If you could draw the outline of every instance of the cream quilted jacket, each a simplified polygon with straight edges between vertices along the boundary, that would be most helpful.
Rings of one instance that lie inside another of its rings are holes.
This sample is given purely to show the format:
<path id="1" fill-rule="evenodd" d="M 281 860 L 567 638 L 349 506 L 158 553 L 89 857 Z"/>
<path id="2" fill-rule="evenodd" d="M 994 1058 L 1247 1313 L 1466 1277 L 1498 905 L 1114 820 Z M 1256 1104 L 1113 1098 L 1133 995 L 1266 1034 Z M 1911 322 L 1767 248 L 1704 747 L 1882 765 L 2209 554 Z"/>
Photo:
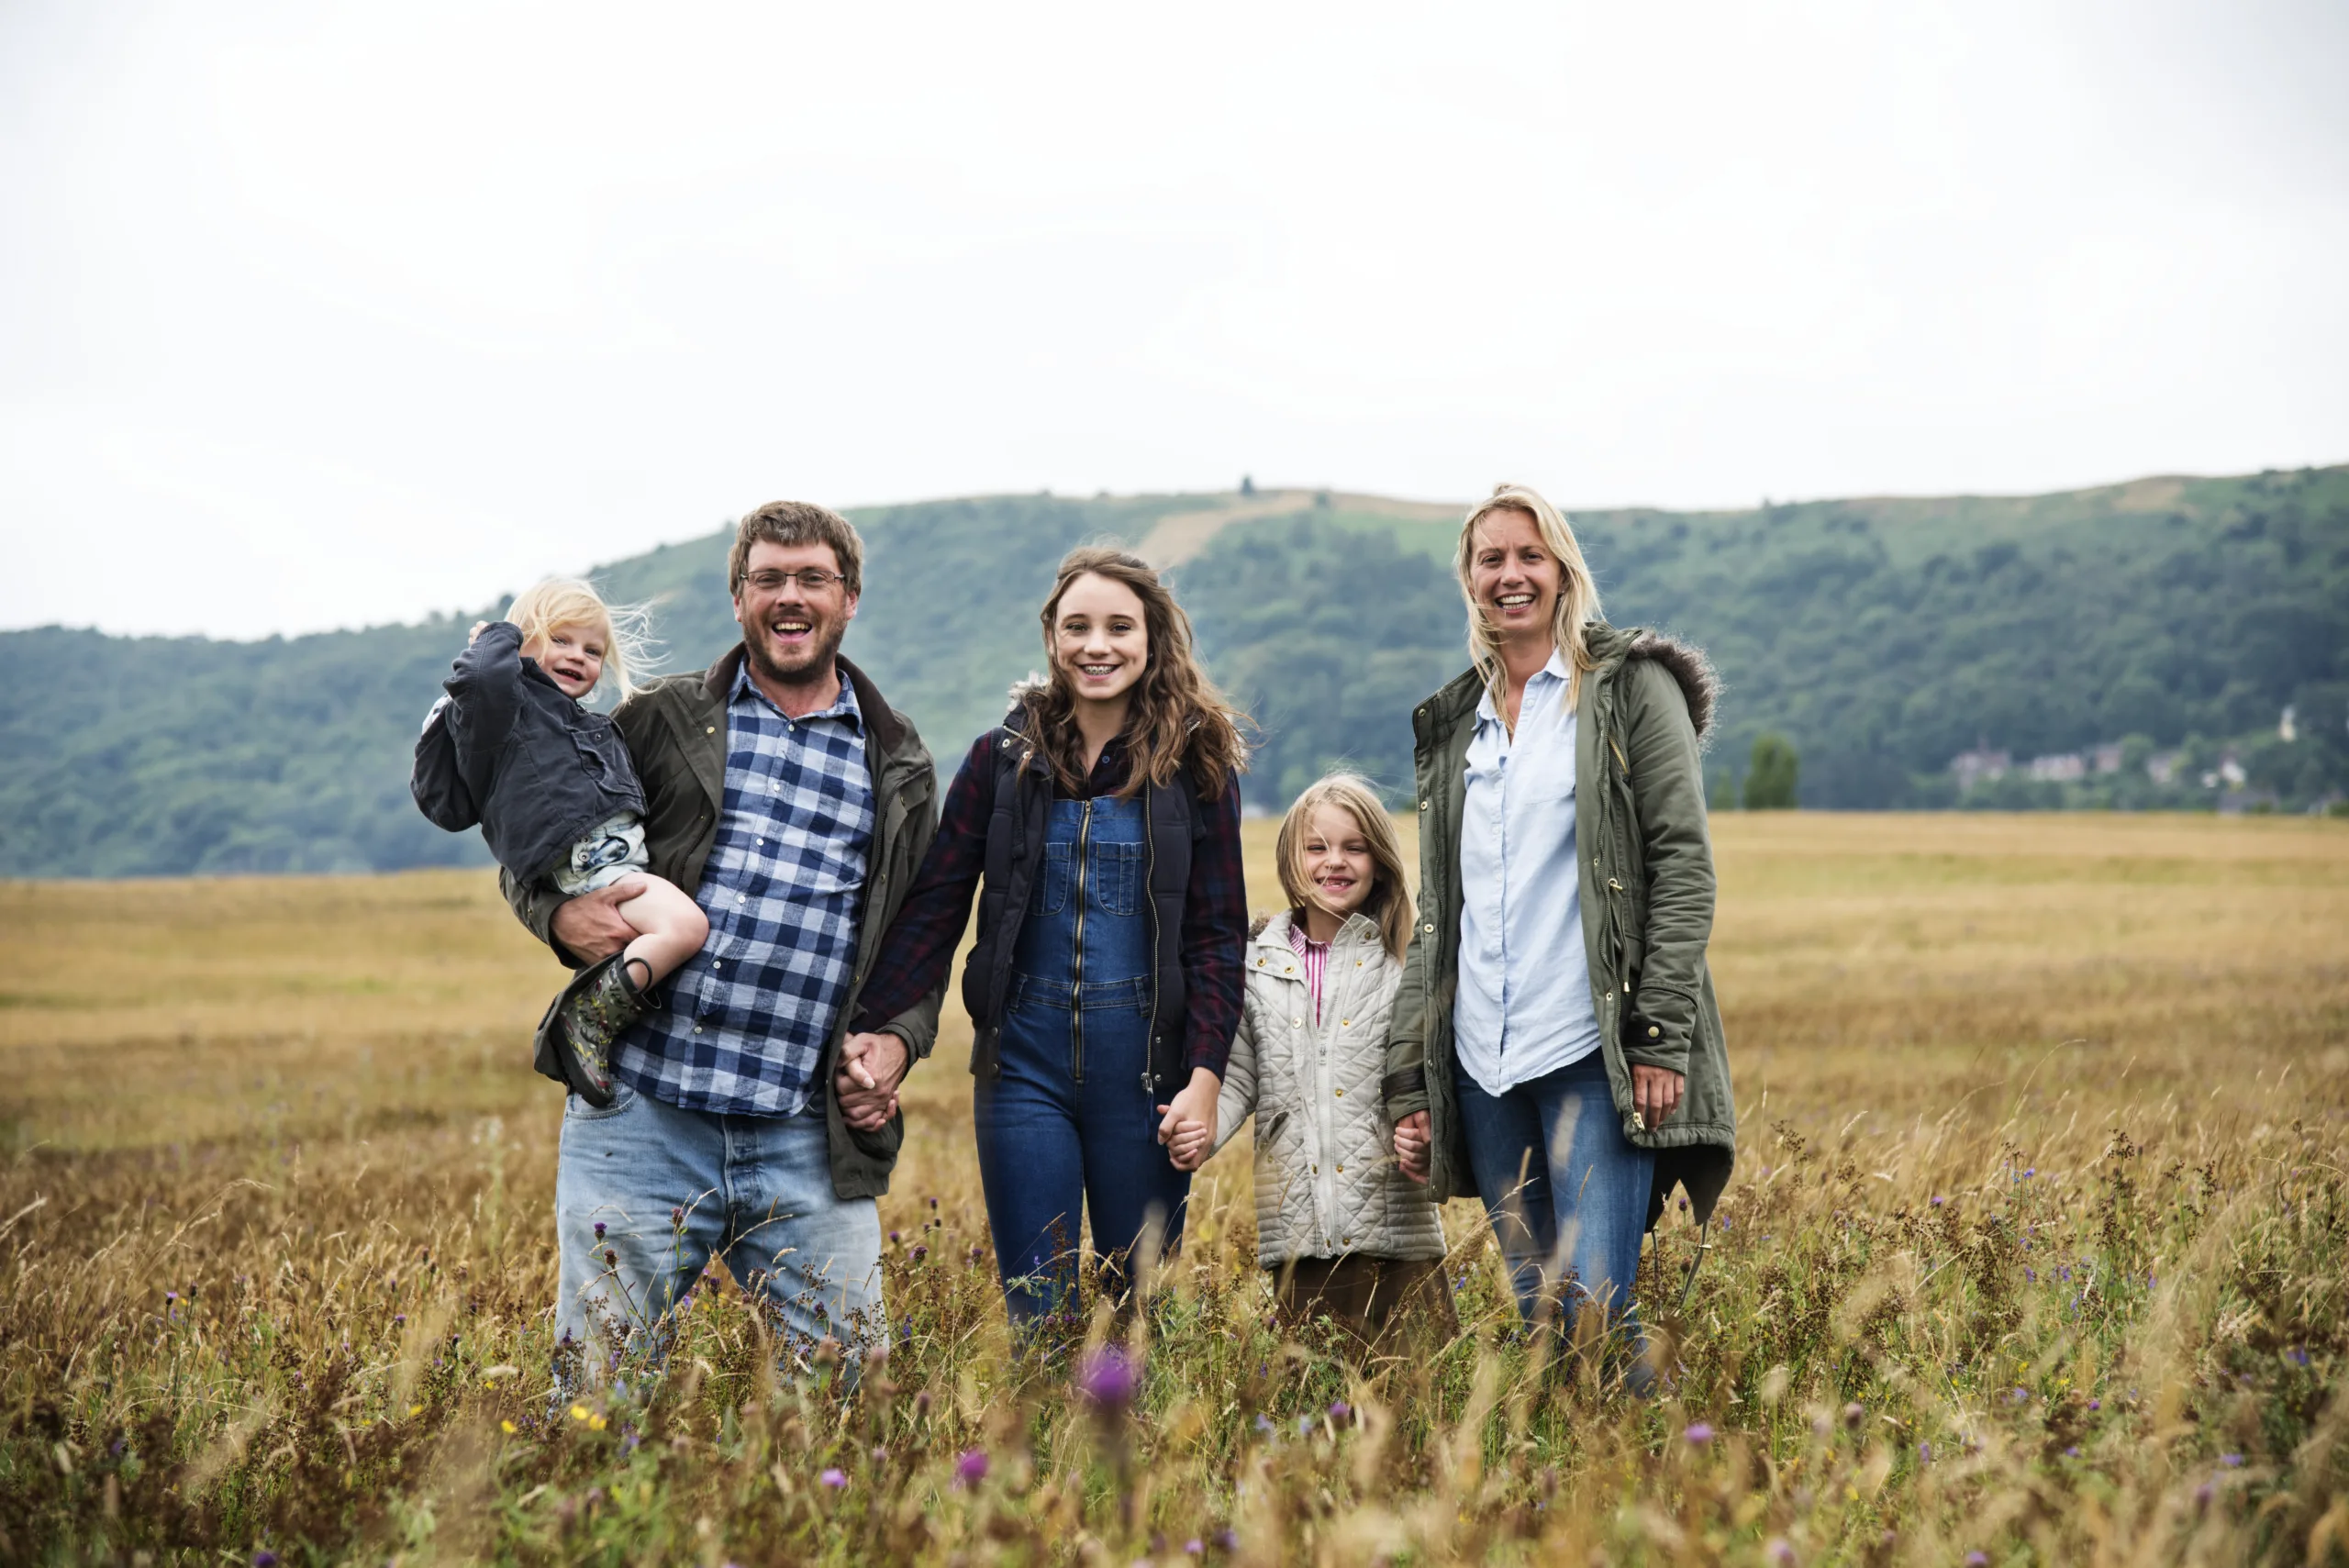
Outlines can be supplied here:
<path id="1" fill-rule="evenodd" d="M 1436 1205 L 1395 1165 L 1381 1090 L 1387 1026 L 1402 968 L 1381 947 L 1374 922 L 1357 913 L 1336 933 L 1325 970 L 1323 1000 L 1318 1026 L 1303 965 L 1290 944 L 1291 914 L 1273 917 L 1247 950 L 1244 1007 L 1218 1104 L 1219 1148 L 1252 1111 L 1256 1118 L 1254 1168 L 1260 1264 L 1270 1269 L 1292 1259 L 1358 1253 L 1412 1260 L 1442 1258 L 1446 1250 Z"/>

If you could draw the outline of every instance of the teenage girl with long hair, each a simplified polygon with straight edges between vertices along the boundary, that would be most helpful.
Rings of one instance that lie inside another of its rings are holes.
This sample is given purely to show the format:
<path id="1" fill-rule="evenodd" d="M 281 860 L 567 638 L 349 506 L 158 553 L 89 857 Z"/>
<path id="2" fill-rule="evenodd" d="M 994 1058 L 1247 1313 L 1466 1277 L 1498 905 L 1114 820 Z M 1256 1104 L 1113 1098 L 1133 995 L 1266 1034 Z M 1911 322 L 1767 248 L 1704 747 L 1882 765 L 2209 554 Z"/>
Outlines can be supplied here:
<path id="1" fill-rule="evenodd" d="M 940 828 L 863 992 L 858 1030 L 869 1030 L 941 984 L 977 895 L 977 938 L 963 983 L 974 1030 L 974 1116 L 982 1177 L 1008 1307 L 1018 1325 L 1075 1310 L 1079 1228 L 1085 1214 L 1109 1289 L 1125 1292 L 1130 1252 L 1154 1224 L 1164 1251 L 1179 1244 L 1191 1172 L 1212 1143 L 1220 1079 L 1240 1017 L 1247 921 L 1240 840 L 1241 720 L 1195 660 L 1188 618 L 1151 566 L 1119 549 L 1091 547 L 1068 553 L 1040 614 L 1050 673 L 1019 692 L 1004 723 L 975 740 L 946 795 Z M 843 1050 L 852 1070 L 894 1083 L 905 1066 L 893 1039 L 858 1033 Z M 1181 1160 L 1166 1145 L 1185 1129 Z"/>

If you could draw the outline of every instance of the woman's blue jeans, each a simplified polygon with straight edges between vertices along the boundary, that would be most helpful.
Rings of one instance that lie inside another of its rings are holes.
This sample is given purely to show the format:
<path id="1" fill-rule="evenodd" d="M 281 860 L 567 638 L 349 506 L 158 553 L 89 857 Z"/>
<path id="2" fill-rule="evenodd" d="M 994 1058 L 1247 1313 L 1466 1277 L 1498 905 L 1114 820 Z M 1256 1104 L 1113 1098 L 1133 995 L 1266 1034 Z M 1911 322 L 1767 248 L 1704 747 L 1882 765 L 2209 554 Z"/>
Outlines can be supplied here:
<path id="1" fill-rule="evenodd" d="M 1142 802 L 1055 800 L 1050 808 L 1046 851 L 1019 933 L 999 1041 L 997 1075 L 975 1083 L 974 1115 L 980 1170 L 1008 1308 L 1016 1327 L 1082 1311 L 1077 1288 L 1082 1222 L 1089 1215 L 1093 1251 L 1103 1265 L 1105 1288 L 1123 1294 L 1130 1252 L 1154 1222 L 1164 1252 L 1179 1244 L 1189 1183 L 1156 1140 L 1159 1118 L 1146 1080 L 1152 996 Z"/>
<path id="2" fill-rule="evenodd" d="M 1655 1156 L 1623 1138 L 1601 1051 L 1497 1095 L 1486 1094 L 1464 1071 L 1456 1073 L 1460 1110 L 1473 1173 L 1509 1272 L 1522 1319 L 1538 1322 L 1546 1299 L 1556 1298 L 1567 1329 L 1581 1303 L 1590 1301 L 1625 1323 L 1633 1344 L 1641 1340 L 1631 1296 L 1641 1255 Z"/>

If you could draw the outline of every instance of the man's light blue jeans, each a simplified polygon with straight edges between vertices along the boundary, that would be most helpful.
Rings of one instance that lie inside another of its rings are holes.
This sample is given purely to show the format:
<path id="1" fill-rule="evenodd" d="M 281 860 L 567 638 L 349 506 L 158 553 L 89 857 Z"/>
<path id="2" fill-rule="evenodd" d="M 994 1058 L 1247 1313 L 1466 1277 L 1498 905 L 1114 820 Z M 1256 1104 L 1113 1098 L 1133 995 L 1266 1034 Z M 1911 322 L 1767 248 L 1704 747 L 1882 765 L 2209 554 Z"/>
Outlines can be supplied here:
<path id="1" fill-rule="evenodd" d="M 568 1099 L 561 1140 L 556 1202 L 562 1273 L 555 1331 L 586 1349 L 597 1376 L 609 1376 L 627 1344 L 636 1352 L 658 1356 L 666 1346 L 674 1309 L 716 1256 L 751 1296 L 768 1303 L 787 1349 L 803 1356 L 827 1336 L 848 1346 L 886 1331 L 881 1293 L 879 1220 L 873 1199 L 841 1200 L 833 1191 L 823 1115 L 774 1118 L 711 1114 L 676 1107 L 622 1084 L 609 1108 L 595 1110 L 574 1095 Z"/>

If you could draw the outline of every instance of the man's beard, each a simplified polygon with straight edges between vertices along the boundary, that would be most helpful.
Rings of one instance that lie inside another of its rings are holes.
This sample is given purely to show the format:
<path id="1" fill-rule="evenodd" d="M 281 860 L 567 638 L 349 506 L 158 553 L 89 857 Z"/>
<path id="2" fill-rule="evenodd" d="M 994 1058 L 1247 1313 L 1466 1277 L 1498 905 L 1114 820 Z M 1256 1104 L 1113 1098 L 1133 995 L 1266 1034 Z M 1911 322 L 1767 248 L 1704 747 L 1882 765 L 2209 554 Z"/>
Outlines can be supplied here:
<path id="1" fill-rule="evenodd" d="M 810 655 L 796 668 L 787 668 L 778 662 L 770 651 L 764 630 L 745 637 L 745 653 L 755 675 L 785 686 L 804 684 L 831 670 L 846 628 L 844 623 L 829 632 L 822 640 L 814 644 Z"/>

